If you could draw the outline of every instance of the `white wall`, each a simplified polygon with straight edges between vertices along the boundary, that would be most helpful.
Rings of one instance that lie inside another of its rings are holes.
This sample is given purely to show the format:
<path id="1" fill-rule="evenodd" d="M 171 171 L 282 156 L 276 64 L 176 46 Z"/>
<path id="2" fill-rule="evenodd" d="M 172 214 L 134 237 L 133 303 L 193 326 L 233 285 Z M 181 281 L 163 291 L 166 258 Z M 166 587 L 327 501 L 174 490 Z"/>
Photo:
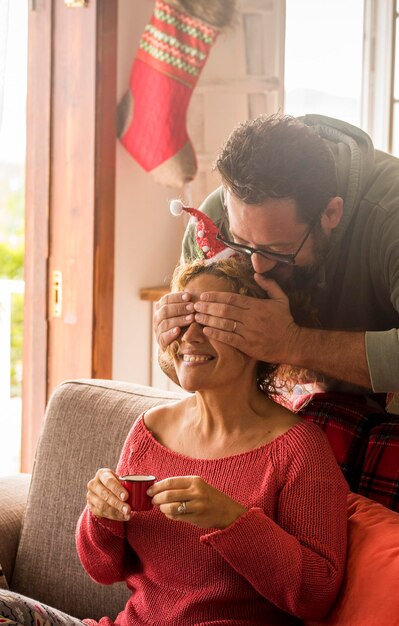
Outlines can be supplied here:
<path id="1" fill-rule="evenodd" d="M 199 164 L 198 174 L 185 198 L 191 197 L 196 206 L 219 182 L 217 175 L 210 173 L 212 162 L 220 145 L 235 124 L 260 111 L 271 113 L 282 107 L 282 87 L 284 32 L 284 0 L 241 0 L 234 29 L 218 37 L 194 93 L 189 110 L 188 129 L 196 150 Z M 169 190 L 154 183 L 118 142 L 116 172 L 116 234 L 113 378 L 151 385 L 151 346 L 152 332 L 150 303 L 139 299 L 140 288 L 168 284 L 174 267 L 179 257 L 185 220 L 171 217 L 167 202 L 178 194 L 177 190 Z M 118 100 L 123 96 L 128 85 L 131 66 L 142 32 L 152 13 L 154 3 L 147 0 L 118 0 L 118 74 L 117 78 Z M 155 383 L 160 386 L 158 375 Z"/>
<path id="2" fill-rule="evenodd" d="M 172 217 L 168 207 L 168 200 L 175 196 L 176 192 L 163 188 L 152 181 L 151 176 L 145 173 L 118 141 L 117 143 L 116 184 L 116 204 L 114 330 L 113 378 L 145 384 L 150 384 L 150 341 L 152 330 L 151 326 L 150 303 L 140 300 L 139 295 L 140 288 L 168 284 L 174 267 L 178 259 L 183 228 L 183 222 Z M 120 0 L 118 23 L 118 73 L 117 80 L 118 100 L 122 97 L 128 86 L 131 66 L 141 34 L 152 12 L 153 4 L 147 0 Z"/>

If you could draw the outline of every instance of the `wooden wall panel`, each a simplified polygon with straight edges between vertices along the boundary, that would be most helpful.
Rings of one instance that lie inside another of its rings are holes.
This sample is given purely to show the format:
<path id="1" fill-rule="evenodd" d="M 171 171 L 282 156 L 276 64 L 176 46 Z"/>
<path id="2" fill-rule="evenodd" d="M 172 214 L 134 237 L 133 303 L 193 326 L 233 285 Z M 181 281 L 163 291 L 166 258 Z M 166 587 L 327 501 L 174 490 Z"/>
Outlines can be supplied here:
<path id="1" fill-rule="evenodd" d="M 94 239 L 93 315 L 93 331 L 92 376 L 96 378 L 113 378 L 112 356 L 113 352 L 115 235 L 115 197 L 116 175 L 116 117 L 115 113 L 116 97 L 117 65 L 117 0 L 108 0 L 98 7 L 97 20 L 96 66 L 101 69 L 101 80 L 97 75 L 96 84 L 96 115 L 95 136 L 96 140 L 95 159 L 95 193 L 96 215 Z"/>
<path id="2" fill-rule="evenodd" d="M 48 356 L 48 393 L 65 378 L 91 376 L 93 286 L 93 263 L 95 204 L 94 189 L 96 90 L 96 5 L 92 2 L 85 8 L 68 8 L 62 0 L 54 2 L 53 29 L 53 46 L 51 152 L 50 222 L 49 235 L 49 333 Z M 53 314 L 51 283 L 54 272 L 62 272 L 62 308 L 59 317 Z"/>

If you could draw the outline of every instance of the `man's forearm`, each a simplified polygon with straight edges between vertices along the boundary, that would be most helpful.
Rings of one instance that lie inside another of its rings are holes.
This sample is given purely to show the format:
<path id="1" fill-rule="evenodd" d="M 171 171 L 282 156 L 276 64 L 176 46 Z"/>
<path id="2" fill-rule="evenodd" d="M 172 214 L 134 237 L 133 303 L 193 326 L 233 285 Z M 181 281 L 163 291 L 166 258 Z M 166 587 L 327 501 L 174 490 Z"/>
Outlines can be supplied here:
<path id="1" fill-rule="evenodd" d="M 366 388 L 371 390 L 371 382 L 366 353 L 365 340 L 365 334 L 361 332 L 331 331 L 305 328 L 301 327 L 298 331 L 290 346 L 289 363 L 319 372 L 329 377 Z"/>

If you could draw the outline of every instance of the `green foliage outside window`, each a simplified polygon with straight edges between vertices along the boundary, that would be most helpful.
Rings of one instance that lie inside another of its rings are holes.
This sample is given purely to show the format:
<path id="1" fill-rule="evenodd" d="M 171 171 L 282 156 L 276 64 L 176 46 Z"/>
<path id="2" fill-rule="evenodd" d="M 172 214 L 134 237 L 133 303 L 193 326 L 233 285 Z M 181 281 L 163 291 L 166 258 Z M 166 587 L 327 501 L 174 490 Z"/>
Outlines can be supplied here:
<path id="1" fill-rule="evenodd" d="M 15 280 L 22 280 L 24 271 L 24 193 L 23 184 L 14 190 L 10 188 L 5 179 L 0 173 L 0 278 Z M 11 396 L 16 397 L 21 397 L 22 372 L 23 311 L 23 304 L 24 298 L 23 294 L 13 294 L 11 302 L 11 369 L 10 373 L 11 385 Z"/>
<path id="2" fill-rule="evenodd" d="M 17 279 L 23 279 L 24 246 L 21 244 L 14 248 L 8 243 L 0 242 L 0 278 Z"/>

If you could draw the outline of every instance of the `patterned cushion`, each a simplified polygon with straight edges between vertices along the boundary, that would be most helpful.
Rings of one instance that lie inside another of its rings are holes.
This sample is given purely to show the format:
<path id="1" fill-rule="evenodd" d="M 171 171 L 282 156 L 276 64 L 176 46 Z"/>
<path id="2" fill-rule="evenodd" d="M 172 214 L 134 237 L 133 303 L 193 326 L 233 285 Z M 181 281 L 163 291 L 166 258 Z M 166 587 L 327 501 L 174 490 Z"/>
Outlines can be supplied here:
<path id="1" fill-rule="evenodd" d="M 343 394 L 328 392 L 302 396 L 296 400 L 293 409 L 306 420 L 315 423 L 325 432 L 337 460 L 352 491 L 358 491 L 363 465 L 367 450 L 369 434 L 373 426 L 386 419 L 386 412 L 376 403 L 369 404 L 366 396 L 353 394 Z"/>
<path id="2" fill-rule="evenodd" d="M 399 418 L 393 418 L 371 429 L 360 482 L 358 493 L 381 503 L 393 510 L 399 512 Z"/>

